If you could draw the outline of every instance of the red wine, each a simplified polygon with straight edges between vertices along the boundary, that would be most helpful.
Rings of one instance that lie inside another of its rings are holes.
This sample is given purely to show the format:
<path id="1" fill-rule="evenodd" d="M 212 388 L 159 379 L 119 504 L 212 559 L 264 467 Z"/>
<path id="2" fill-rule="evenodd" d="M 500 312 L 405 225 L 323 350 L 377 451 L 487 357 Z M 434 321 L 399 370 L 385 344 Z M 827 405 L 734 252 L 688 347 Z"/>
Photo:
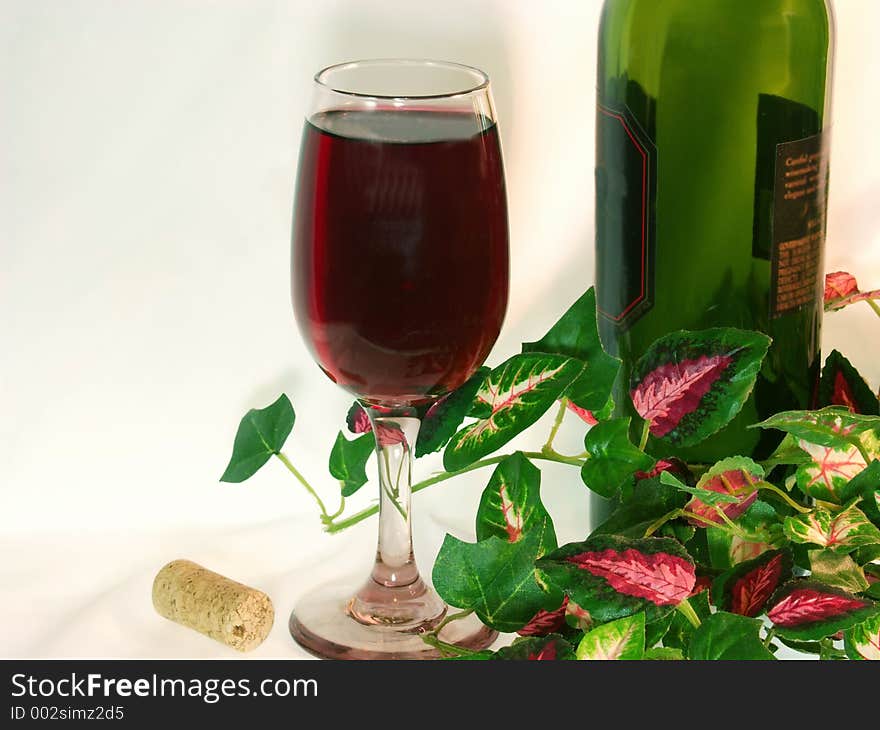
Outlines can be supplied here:
<path id="1" fill-rule="evenodd" d="M 407 405 L 424 402 L 457 388 L 482 364 L 498 336 L 506 310 L 508 290 L 508 231 L 505 187 L 497 127 L 484 117 L 462 113 L 382 109 L 371 111 L 328 111 L 313 116 L 305 126 L 299 169 L 293 231 L 292 286 L 296 319 L 315 359 L 330 378 L 358 396 L 380 405 Z"/>

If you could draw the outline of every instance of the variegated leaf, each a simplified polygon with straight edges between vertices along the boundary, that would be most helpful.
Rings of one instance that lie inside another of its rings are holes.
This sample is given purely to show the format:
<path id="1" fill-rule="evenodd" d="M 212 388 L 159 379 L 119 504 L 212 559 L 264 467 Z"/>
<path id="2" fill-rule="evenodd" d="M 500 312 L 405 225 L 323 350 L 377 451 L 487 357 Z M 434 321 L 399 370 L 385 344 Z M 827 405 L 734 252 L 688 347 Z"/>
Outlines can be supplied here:
<path id="1" fill-rule="evenodd" d="M 415 453 L 417 458 L 440 450 L 456 432 L 471 408 L 476 394 L 491 369 L 482 366 L 475 374 L 456 390 L 446 395 L 433 404 L 422 419 L 417 439 Z"/>
<path id="2" fill-rule="evenodd" d="M 815 508 L 809 513 L 788 517 L 784 521 L 784 533 L 792 542 L 818 545 L 836 551 L 849 552 L 858 547 L 866 545 L 880 544 L 880 530 L 870 522 L 862 511 L 853 506 L 835 514 L 823 508 Z"/>
<path id="3" fill-rule="evenodd" d="M 572 660 L 576 658 L 573 648 L 565 638 L 559 635 L 550 635 L 543 637 L 530 637 L 516 640 L 512 645 L 499 649 L 492 659 L 505 660 L 551 661 L 558 660 Z"/>
<path id="4" fill-rule="evenodd" d="M 541 472 L 519 451 L 498 464 L 482 496 L 476 517 L 476 532 L 478 540 L 483 540 L 494 535 L 509 542 L 518 542 L 533 526 L 546 523 L 540 554 L 555 549 L 557 543 L 552 521 L 540 498 Z"/>
<path id="5" fill-rule="evenodd" d="M 856 625 L 880 613 L 880 606 L 872 601 L 813 580 L 796 579 L 782 586 L 772 598 L 768 616 L 780 637 L 802 641 L 811 641 L 821 639 Z"/>
<path id="6" fill-rule="evenodd" d="M 639 613 L 603 624 L 587 632 L 582 638 L 576 650 L 577 660 L 642 660 L 645 650 L 646 623 L 644 612 Z"/>
<path id="7" fill-rule="evenodd" d="M 839 553 L 826 549 L 808 551 L 812 578 L 821 582 L 847 591 L 851 593 L 859 593 L 868 589 L 869 585 L 863 569 L 848 555 Z"/>
<path id="8" fill-rule="evenodd" d="M 857 302 L 880 299 L 880 290 L 866 291 L 860 291 L 858 284 L 854 276 L 846 272 L 834 272 L 826 275 L 824 297 L 825 311 L 836 311 Z"/>
<path id="9" fill-rule="evenodd" d="M 855 413 L 874 415 L 880 415 L 880 404 L 876 395 L 848 359 L 837 350 L 833 350 L 827 357 L 824 364 L 819 384 L 818 395 L 820 405 L 835 405 L 844 407 Z"/>
<path id="10" fill-rule="evenodd" d="M 635 409 L 650 425 L 651 435 L 679 446 L 696 445 L 725 426 L 738 414 L 753 388 L 758 371 L 771 341 L 763 334 L 729 328 L 717 328 L 697 332 L 679 331 L 665 336 L 655 342 L 635 366 L 631 378 L 630 393 Z"/>
<path id="11" fill-rule="evenodd" d="M 693 560 L 677 541 L 667 538 L 628 539 L 610 535 L 597 535 L 584 542 L 567 544 L 537 561 L 537 565 L 542 579 L 566 593 L 574 603 L 587 610 L 595 621 L 604 622 L 645 611 L 649 622 L 660 618 L 690 595 L 696 580 Z"/>
<path id="12" fill-rule="evenodd" d="M 798 443 L 812 460 L 799 466 L 796 475 L 798 487 L 807 495 L 827 501 L 839 502 L 848 482 L 865 469 L 866 463 L 857 446 L 846 446 L 842 448 L 836 448 L 809 443 L 802 440 Z"/>
<path id="13" fill-rule="evenodd" d="M 874 416 L 855 414 L 840 406 L 831 406 L 815 411 L 789 411 L 779 413 L 754 426 L 766 429 L 772 428 L 786 432 L 807 443 L 839 449 L 845 449 L 853 445 L 855 439 L 869 432 L 876 434 L 880 431 L 880 417 Z"/>
<path id="14" fill-rule="evenodd" d="M 688 522 L 697 528 L 724 522 L 719 510 L 730 520 L 735 520 L 747 511 L 756 500 L 758 493 L 756 483 L 763 479 L 764 471 L 758 464 L 746 457 L 733 457 L 722 460 L 713 466 L 701 477 L 696 486 L 695 496 L 685 506 Z M 726 498 L 720 500 L 709 495 L 718 495 Z"/>
<path id="15" fill-rule="evenodd" d="M 516 633 L 522 636 L 527 637 L 536 636 L 541 637 L 560 631 L 566 624 L 567 607 L 569 603 L 568 597 L 564 595 L 562 603 L 557 609 L 553 610 L 540 609 L 522 628 L 518 629 Z"/>
<path id="16" fill-rule="evenodd" d="M 714 580 L 711 589 L 712 602 L 719 608 L 728 612 L 748 617 L 755 617 L 761 614 L 766 603 L 781 584 L 791 578 L 793 561 L 790 550 L 774 550 L 764 552 L 756 558 L 740 563 Z"/>
<path id="17" fill-rule="evenodd" d="M 459 431 L 452 437 L 444 452 L 444 467 L 449 471 L 456 471 L 493 452 L 507 443 L 519 433 L 538 420 L 559 397 L 574 377 L 581 372 L 583 365 L 580 361 L 560 355 L 534 354 L 515 355 L 489 374 L 478 391 L 470 414 L 478 420 Z"/>
<path id="18" fill-rule="evenodd" d="M 880 660 L 880 613 L 846 631 L 844 635 L 844 643 L 847 656 L 854 660 Z"/>

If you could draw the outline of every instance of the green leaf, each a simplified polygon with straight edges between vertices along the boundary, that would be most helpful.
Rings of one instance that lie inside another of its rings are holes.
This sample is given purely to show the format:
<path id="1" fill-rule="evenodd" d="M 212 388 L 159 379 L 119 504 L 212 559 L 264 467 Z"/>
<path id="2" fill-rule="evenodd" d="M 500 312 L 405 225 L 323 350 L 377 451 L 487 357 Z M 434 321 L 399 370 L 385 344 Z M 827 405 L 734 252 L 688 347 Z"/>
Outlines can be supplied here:
<path id="1" fill-rule="evenodd" d="M 767 473 L 771 472 L 776 466 L 785 465 L 799 465 L 811 461 L 810 456 L 800 447 L 799 440 L 790 434 L 786 434 L 782 441 L 777 448 L 769 458 L 763 462 Z"/>
<path id="2" fill-rule="evenodd" d="M 880 660 L 880 615 L 875 615 L 867 620 L 847 630 L 844 635 L 844 645 L 848 658 L 855 660 Z"/>
<path id="3" fill-rule="evenodd" d="M 525 354 L 515 356 L 496 368 L 486 377 L 478 391 L 470 413 L 479 420 L 457 432 L 446 447 L 443 460 L 446 471 L 457 471 L 500 448 L 540 418 L 559 397 L 574 377 L 579 374 L 583 366 L 579 361 L 559 355 Z"/>
<path id="4" fill-rule="evenodd" d="M 762 624 L 760 620 L 725 612 L 718 612 L 705 618 L 700 627 L 695 630 L 688 650 L 689 660 L 774 660 L 774 656 L 763 644 L 759 635 Z"/>
<path id="5" fill-rule="evenodd" d="M 237 483 L 243 482 L 255 474 L 273 455 L 279 453 L 291 431 L 295 421 L 295 412 L 287 395 L 283 394 L 267 408 L 249 410 L 241 420 L 235 437 L 232 456 L 220 480 L 224 482 Z"/>
<path id="6" fill-rule="evenodd" d="M 630 495 L 623 499 L 609 517 L 594 530 L 591 536 L 612 535 L 641 538 L 649 526 L 663 516 L 683 506 L 686 500 L 685 494 L 672 487 L 661 483 L 657 477 L 636 482 Z"/>
<path id="7" fill-rule="evenodd" d="M 877 397 L 850 361 L 837 350 L 833 350 L 827 357 L 824 364 L 819 384 L 818 397 L 820 405 L 836 405 L 845 407 L 857 413 L 872 415 L 880 415 L 880 404 Z"/>
<path id="8" fill-rule="evenodd" d="M 580 297 L 539 341 L 523 344 L 523 352 L 540 352 L 576 358 L 584 363 L 584 368 L 578 377 L 573 380 L 564 393 L 573 403 L 581 408 L 594 411 L 600 410 L 607 402 L 621 365 L 621 361 L 607 354 L 602 347 L 598 333 L 595 291 L 592 287 Z"/>
<path id="9" fill-rule="evenodd" d="M 669 661 L 684 660 L 685 656 L 681 649 L 669 647 L 655 647 L 646 650 L 643 657 L 644 660 L 654 660 Z"/>
<path id="10" fill-rule="evenodd" d="M 768 616 L 780 637 L 802 641 L 812 641 L 821 639 L 852 627 L 880 613 L 880 606 L 869 600 L 814 580 L 794 579 L 780 588 L 772 599 Z"/>
<path id="11" fill-rule="evenodd" d="M 769 504 L 757 499 L 743 515 L 736 520 L 737 525 L 749 533 L 766 533 L 766 541 L 754 541 L 746 540 L 737 535 L 731 535 L 730 531 L 711 527 L 705 530 L 709 549 L 711 567 L 724 570 L 744 561 L 754 558 L 763 552 L 772 548 L 773 544 L 778 544 L 783 540 L 781 520 L 775 509 Z"/>
<path id="12" fill-rule="evenodd" d="M 851 445 L 855 436 L 867 431 L 877 433 L 880 429 L 880 417 L 854 414 L 845 408 L 834 406 L 815 411 L 791 411 L 778 413 L 753 427 L 767 429 L 772 428 L 783 431 L 811 444 L 839 449 L 844 449 Z"/>
<path id="13" fill-rule="evenodd" d="M 421 423 L 415 450 L 416 458 L 438 451 L 445 446 L 461 425 L 470 410 L 477 392 L 491 370 L 486 367 L 482 367 L 460 387 L 442 398 L 429 408 Z"/>
<path id="14" fill-rule="evenodd" d="M 792 575 L 793 558 L 789 549 L 767 551 L 755 558 L 738 564 L 715 579 L 711 588 L 711 598 L 717 607 L 727 612 L 749 617 L 755 617 L 761 614 L 765 606 L 779 586 L 790 579 Z"/>
<path id="15" fill-rule="evenodd" d="M 858 547 L 867 545 L 880 544 L 880 530 L 869 521 L 863 512 L 853 506 L 835 514 L 823 508 L 814 508 L 811 512 L 786 518 L 783 527 L 784 533 L 792 542 L 817 545 L 836 551 L 849 552 Z"/>
<path id="16" fill-rule="evenodd" d="M 823 549 L 809 551 L 809 557 L 811 569 L 811 578 L 852 593 L 857 593 L 867 590 L 869 586 L 862 568 L 857 565 L 849 555 L 836 553 L 831 550 Z"/>
<path id="17" fill-rule="evenodd" d="M 500 648 L 493 657 L 500 660 L 573 660 L 577 657 L 570 643 L 563 637 L 557 634 L 550 634 L 544 637 L 538 637 L 518 638 L 511 646 Z"/>
<path id="18" fill-rule="evenodd" d="M 520 541 L 513 542 L 494 536 L 476 543 L 466 543 L 447 534 L 436 560 L 432 575 L 434 587 L 442 598 L 453 607 L 473 610 L 484 624 L 503 632 L 515 631 L 525 625 L 542 608 L 551 610 L 559 604 L 558 598 L 546 593 L 537 582 L 534 563 L 546 539 L 545 533 L 549 526 L 545 523 L 528 530 Z"/>
<path id="19" fill-rule="evenodd" d="M 670 626 L 663 638 L 663 643 L 666 647 L 678 649 L 686 653 L 696 629 L 681 612 L 673 612 Z M 691 606 L 701 621 L 705 621 L 712 612 L 709 602 L 709 591 L 704 591 L 688 599 Z"/>
<path id="20" fill-rule="evenodd" d="M 372 433 L 366 433 L 351 441 L 347 440 L 340 430 L 332 449 L 329 460 L 329 470 L 332 476 L 341 482 L 342 495 L 346 497 L 353 495 L 368 481 L 365 468 L 367 462 L 375 447 L 375 440 Z"/>
<path id="21" fill-rule="evenodd" d="M 728 424 L 740 411 L 752 390 L 763 359 L 770 344 L 770 339 L 759 333 L 729 328 L 716 328 L 696 332 L 680 331 L 669 334 L 654 342 L 633 369 L 630 385 L 632 401 L 636 411 L 650 424 L 651 434 L 677 446 L 692 446 L 701 442 Z"/>
<path id="22" fill-rule="evenodd" d="M 649 469 L 654 463 L 654 459 L 646 454 L 631 443 L 629 436 L 630 418 L 619 418 L 608 421 L 601 422 L 591 428 L 585 436 L 585 448 L 591 458 L 586 461 L 581 470 L 582 480 L 591 490 L 604 497 L 609 498 L 615 495 L 623 484 L 632 478 L 635 472 Z"/>
<path id="23" fill-rule="evenodd" d="M 541 555 L 556 548 L 556 537 L 551 518 L 541 500 L 540 493 L 541 472 L 519 451 L 499 463 L 482 495 L 476 518 L 476 533 L 478 541 L 494 536 L 512 542 L 519 541 L 536 526 L 544 525 L 544 539 L 541 549 Z"/>
<path id="24" fill-rule="evenodd" d="M 602 623 L 644 611 L 649 622 L 665 615 L 690 594 L 696 579 L 693 561 L 680 544 L 668 538 L 629 539 L 611 535 L 593 536 L 584 542 L 568 544 L 539 559 L 536 565 L 544 581 L 561 590 L 575 603 L 590 613 L 594 621 Z"/>
<path id="25" fill-rule="evenodd" d="M 642 660 L 645 650 L 645 614 L 641 612 L 630 616 L 624 617 L 598 626 L 585 634 L 577 647 L 576 654 L 578 660 Z"/>

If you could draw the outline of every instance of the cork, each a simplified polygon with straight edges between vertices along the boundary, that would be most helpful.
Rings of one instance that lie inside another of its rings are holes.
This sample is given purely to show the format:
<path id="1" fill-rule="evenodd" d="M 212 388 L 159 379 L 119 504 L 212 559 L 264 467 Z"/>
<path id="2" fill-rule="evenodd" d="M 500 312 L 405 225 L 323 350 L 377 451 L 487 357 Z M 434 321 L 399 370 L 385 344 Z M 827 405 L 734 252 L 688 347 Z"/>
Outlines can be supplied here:
<path id="1" fill-rule="evenodd" d="M 270 632 L 275 617 L 271 600 L 265 593 L 222 576 L 188 560 L 171 561 L 161 569 L 154 579 L 152 590 L 152 601 L 157 612 L 165 618 L 197 631 L 242 652 L 249 651 L 260 645 Z"/>

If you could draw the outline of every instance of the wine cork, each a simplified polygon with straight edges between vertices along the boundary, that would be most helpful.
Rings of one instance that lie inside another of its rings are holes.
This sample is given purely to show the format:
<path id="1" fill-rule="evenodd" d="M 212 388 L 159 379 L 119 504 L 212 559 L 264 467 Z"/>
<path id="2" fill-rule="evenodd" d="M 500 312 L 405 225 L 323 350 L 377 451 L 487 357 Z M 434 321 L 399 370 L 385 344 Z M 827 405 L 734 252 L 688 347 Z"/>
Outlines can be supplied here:
<path id="1" fill-rule="evenodd" d="M 275 617 L 271 600 L 265 593 L 222 576 L 188 560 L 171 561 L 161 569 L 154 579 L 152 591 L 153 604 L 157 612 L 165 618 L 197 631 L 242 652 L 249 651 L 260 645 L 270 632 Z"/>

